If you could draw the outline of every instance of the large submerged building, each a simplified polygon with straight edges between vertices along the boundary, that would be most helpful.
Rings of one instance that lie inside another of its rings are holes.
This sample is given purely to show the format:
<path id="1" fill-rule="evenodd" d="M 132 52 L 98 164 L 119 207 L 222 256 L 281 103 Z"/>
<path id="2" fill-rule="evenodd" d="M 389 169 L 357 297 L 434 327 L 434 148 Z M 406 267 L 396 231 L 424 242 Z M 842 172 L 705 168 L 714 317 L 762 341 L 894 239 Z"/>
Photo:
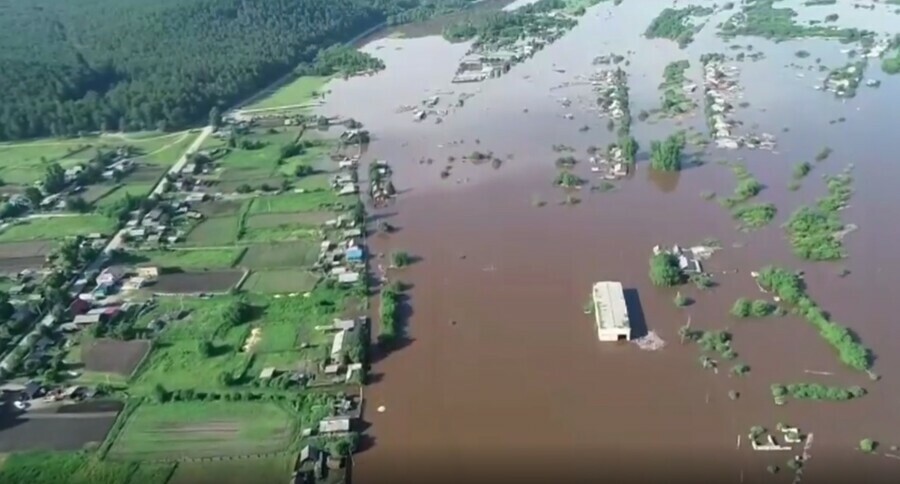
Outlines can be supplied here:
<path id="1" fill-rule="evenodd" d="M 631 337 L 631 328 L 622 284 L 619 282 L 603 281 L 594 283 L 592 291 L 593 310 L 599 341 L 629 341 Z"/>

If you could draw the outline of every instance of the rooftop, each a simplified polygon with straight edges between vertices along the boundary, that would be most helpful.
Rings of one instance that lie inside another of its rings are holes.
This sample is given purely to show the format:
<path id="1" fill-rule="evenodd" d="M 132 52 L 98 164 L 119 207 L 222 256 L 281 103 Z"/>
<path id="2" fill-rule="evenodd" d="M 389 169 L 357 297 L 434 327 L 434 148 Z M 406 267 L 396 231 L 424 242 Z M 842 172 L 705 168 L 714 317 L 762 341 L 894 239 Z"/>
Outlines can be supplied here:
<path id="1" fill-rule="evenodd" d="M 599 330 L 625 329 L 630 328 L 630 323 L 626 306 L 622 284 L 620 282 L 605 281 L 595 283 L 592 291 L 595 319 Z"/>

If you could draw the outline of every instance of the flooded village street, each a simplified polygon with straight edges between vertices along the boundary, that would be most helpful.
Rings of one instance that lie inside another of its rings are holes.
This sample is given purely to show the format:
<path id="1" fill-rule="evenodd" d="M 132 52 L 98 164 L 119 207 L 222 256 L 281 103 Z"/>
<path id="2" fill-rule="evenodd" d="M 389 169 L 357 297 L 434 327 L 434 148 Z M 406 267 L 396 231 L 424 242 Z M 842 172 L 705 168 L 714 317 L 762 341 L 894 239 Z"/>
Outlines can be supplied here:
<path id="1" fill-rule="evenodd" d="M 801 48 L 832 69 L 847 63 L 839 42 L 811 39 L 776 43 L 753 37 L 722 41 L 715 26 L 731 13 L 715 14 L 685 50 L 665 39 L 648 40 L 641 34 L 669 1 L 628 0 L 591 7 L 572 31 L 500 77 L 477 83 L 450 83 L 469 44 L 450 44 L 436 30 L 379 36 L 362 47 L 388 66 L 377 75 L 331 82 L 321 114 L 352 116 L 374 133 L 363 161 L 389 160 L 399 196 L 394 204 L 374 211 L 373 219 L 388 221 L 397 232 L 370 236 L 373 253 L 407 251 L 420 260 L 388 276 L 409 283 L 405 341 L 377 355 L 366 391 L 368 429 L 362 452 L 354 457 L 354 479 L 361 483 L 469 481 L 514 478 L 522 482 L 592 478 L 621 482 L 711 478 L 716 482 L 792 482 L 794 472 L 769 473 L 767 465 L 784 466 L 788 453 L 749 451 L 746 429 L 786 422 L 816 435 L 802 478 L 821 483 L 847 474 L 872 483 L 900 476 L 900 460 L 862 454 L 856 447 L 863 437 L 900 445 L 900 421 L 894 418 L 900 395 L 900 328 L 892 318 L 899 277 L 900 209 L 897 121 L 900 84 L 871 63 L 865 77 L 884 81 L 879 89 L 861 86 L 855 99 L 841 100 L 814 88 L 819 71 L 787 67 L 791 63 L 814 64 L 793 54 Z M 690 118 L 634 120 L 631 131 L 640 144 L 635 172 L 605 191 L 580 189 L 576 204 L 562 204 L 567 192 L 553 184 L 557 144 L 574 148 L 575 172 L 590 180 L 587 149 L 616 141 L 596 109 L 596 98 L 588 82 L 596 56 L 624 55 L 632 115 L 659 107 L 662 72 L 669 62 L 689 58 L 688 80 L 700 84 L 704 78 L 700 55 L 717 51 L 733 57 L 732 44 L 750 45 L 765 58 L 738 62 L 742 100 L 750 104 L 734 111 L 742 130 L 771 133 L 778 138 L 774 151 L 707 147 L 702 166 L 691 165 L 674 174 L 649 171 L 649 143 L 688 126 L 707 134 L 702 108 Z M 742 321 L 728 315 L 735 299 L 760 297 L 750 273 L 771 264 L 804 271 L 809 294 L 836 320 L 850 327 L 874 351 L 877 383 L 844 367 L 813 327 L 797 315 Z M 793 210 L 825 194 L 824 174 L 836 175 L 852 163 L 855 193 L 841 218 L 860 227 L 843 242 L 849 257 L 837 262 L 805 262 L 795 257 L 781 226 Z M 679 289 L 696 302 L 680 309 L 671 303 L 675 290 L 655 288 L 648 278 L 648 258 L 654 245 L 693 245 L 708 237 L 720 240 L 722 248 L 706 265 L 718 286 L 704 292 L 688 285 Z M 634 344 L 598 342 L 592 317 L 582 311 L 594 282 L 606 280 L 623 282 L 635 332 L 654 331 L 667 343 L 660 351 L 643 351 Z M 719 160 L 741 161 L 765 187 L 758 197 L 779 209 L 772 224 L 752 232 L 740 232 L 727 209 L 700 196 L 704 190 L 726 195 L 734 189 L 735 177 Z M 702 370 L 696 345 L 679 343 L 678 329 L 690 318 L 692 328 L 729 330 L 741 361 L 753 368 L 745 377 Z M 864 386 L 869 395 L 854 402 L 793 401 L 782 407 L 773 403 L 769 385 L 797 381 Z M 900 24 L 900 16 L 853 9 L 841 2 L 831 10 L 881 34 Z M 796 190 L 788 190 L 794 165 L 813 158 L 825 145 L 834 150 Z M 417 105 L 434 95 L 443 114 L 418 120 L 398 106 Z M 501 163 L 462 161 L 474 151 L 488 152 Z M 462 92 L 471 94 L 461 107 L 454 104 Z"/>

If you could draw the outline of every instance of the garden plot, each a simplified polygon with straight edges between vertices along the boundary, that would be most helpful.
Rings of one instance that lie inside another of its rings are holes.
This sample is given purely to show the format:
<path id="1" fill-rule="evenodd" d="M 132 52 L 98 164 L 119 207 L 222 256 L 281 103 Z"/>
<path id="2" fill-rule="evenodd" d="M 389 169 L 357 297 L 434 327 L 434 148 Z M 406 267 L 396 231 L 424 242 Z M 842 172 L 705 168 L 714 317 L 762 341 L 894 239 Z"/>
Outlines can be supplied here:
<path id="1" fill-rule="evenodd" d="M 149 287 L 151 291 L 156 293 L 173 294 L 214 293 L 226 292 L 239 282 L 243 275 L 243 271 L 219 271 L 180 272 L 161 274 L 153 285 Z"/>
<path id="2" fill-rule="evenodd" d="M 179 463 L 168 484 L 243 484 L 251 482 L 260 483 L 275 483 L 286 482 L 291 476 L 296 455 L 290 453 L 273 457 L 247 459 L 192 462 L 185 462 Z"/>
<path id="3" fill-rule="evenodd" d="M 96 233 L 110 235 L 115 231 L 116 223 L 113 219 L 100 215 L 77 215 L 60 217 L 32 219 L 11 226 L 0 232 L 0 242 L 13 242 L 36 241 L 46 242 L 48 239 L 57 240 L 70 236 L 85 235 Z"/>
<path id="4" fill-rule="evenodd" d="M 275 228 L 285 226 L 295 226 L 318 227 L 322 225 L 327 221 L 336 218 L 337 214 L 327 211 L 316 211 L 312 212 L 278 213 L 265 213 L 249 216 L 246 222 L 247 230 Z"/>
<path id="5" fill-rule="evenodd" d="M 229 268 L 243 255 L 245 248 L 241 247 L 228 247 L 226 248 L 207 248 L 137 251 L 129 254 L 131 261 L 139 266 L 154 266 L 164 268 L 177 268 L 183 270 L 209 270 Z"/>
<path id="6" fill-rule="evenodd" d="M 254 199 L 248 214 L 252 216 L 257 214 L 276 213 L 314 212 L 326 209 L 339 208 L 349 201 L 338 196 L 331 190 L 321 190 L 304 193 L 292 193 L 275 196 L 261 197 Z"/>
<path id="7" fill-rule="evenodd" d="M 139 340 L 123 341 L 103 338 L 91 341 L 84 346 L 81 355 L 85 370 L 102 373 L 111 373 L 127 377 L 131 375 L 150 351 L 151 347 L 150 340 Z"/>
<path id="8" fill-rule="evenodd" d="M 285 410 L 273 403 L 249 402 L 207 402 L 176 402 L 164 404 L 144 404 L 133 413 L 111 448 L 110 455 L 116 457 L 142 459 L 173 459 L 246 455 L 284 451 L 291 444 L 297 435 L 295 419 Z"/>
<path id="9" fill-rule="evenodd" d="M 42 267 L 46 259 L 46 255 L 50 253 L 55 242 L 46 240 L 34 240 L 36 241 L 21 242 L 0 243 L 0 274 L 15 274 L 25 269 L 36 269 Z"/>
<path id="10" fill-rule="evenodd" d="M 319 279 L 316 275 L 304 270 L 282 270 L 253 271 L 240 288 L 249 292 L 278 294 L 283 293 L 300 293 L 311 291 L 315 286 Z"/>
<path id="11" fill-rule="evenodd" d="M 196 246 L 226 246 L 235 244 L 238 234 L 238 216 L 223 216 L 205 219 L 191 229 L 187 235 L 186 244 Z"/>
<path id="12" fill-rule="evenodd" d="M 197 210 L 206 217 L 209 218 L 224 216 L 237 215 L 244 202 L 239 200 L 223 200 L 219 201 L 205 202 L 197 205 Z"/>
<path id="13" fill-rule="evenodd" d="M 256 270 L 267 269 L 282 269 L 286 267 L 308 267 L 316 262 L 319 251 L 318 243 L 313 240 L 302 240 L 293 242 L 275 243 L 263 243 L 250 246 L 236 265 Z"/>

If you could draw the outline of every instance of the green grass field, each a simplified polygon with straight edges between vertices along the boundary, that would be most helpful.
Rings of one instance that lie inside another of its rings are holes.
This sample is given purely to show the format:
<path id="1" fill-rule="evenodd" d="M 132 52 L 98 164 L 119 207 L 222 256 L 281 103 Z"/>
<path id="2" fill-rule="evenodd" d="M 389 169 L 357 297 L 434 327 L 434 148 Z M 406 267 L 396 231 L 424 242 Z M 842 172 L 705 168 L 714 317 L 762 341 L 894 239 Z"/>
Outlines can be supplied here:
<path id="1" fill-rule="evenodd" d="M 194 457 L 232 456 L 284 451 L 297 436 L 296 421 L 291 414 L 276 404 L 256 402 L 193 401 L 162 404 L 142 404 L 131 416 L 110 449 L 110 456 L 146 459 L 158 459 Z"/>
<path id="2" fill-rule="evenodd" d="M 251 269 L 278 269 L 288 267 L 298 267 L 309 266 L 316 261 L 319 250 L 318 243 L 312 239 L 299 240 L 301 241 L 282 243 L 268 243 L 251 245 L 237 264 L 239 266 Z"/>
<path id="3" fill-rule="evenodd" d="M 99 460 L 91 455 L 80 453 L 61 453 L 42 452 L 34 453 L 15 454 L 8 456 L 0 469 L 0 482 L 5 483 L 52 484 L 68 483 L 75 484 L 165 484 L 172 470 L 172 465 L 145 464 L 133 462 L 118 462 L 110 460 Z"/>
<path id="4" fill-rule="evenodd" d="M 183 133 L 160 134 L 149 133 L 135 137 L 95 136 L 67 139 L 44 139 L 21 143 L 8 143 L 0 144 L 0 179 L 9 184 L 28 184 L 40 179 L 50 163 L 57 162 L 64 167 L 87 161 L 97 149 L 110 150 L 122 146 L 130 145 L 140 150 L 142 154 L 147 155 L 146 161 L 153 163 L 159 162 L 161 158 L 170 158 L 161 149 L 180 140 Z M 177 142 L 177 146 L 183 146 L 182 151 L 191 143 Z M 192 141 L 196 135 L 191 134 L 187 137 Z"/>
<path id="5" fill-rule="evenodd" d="M 236 242 L 238 233 L 238 216 L 220 216 L 206 219 L 202 221 L 189 232 L 187 236 L 186 243 L 193 246 L 228 246 L 232 245 Z"/>
<path id="6" fill-rule="evenodd" d="M 223 385 L 219 378 L 223 372 L 237 372 L 243 363 L 244 355 L 240 350 L 250 332 L 250 325 L 246 324 L 230 327 L 224 321 L 223 314 L 235 300 L 231 295 L 209 299 L 181 298 L 175 297 L 161 298 L 158 305 L 154 310 L 144 313 L 134 325 L 139 328 L 144 327 L 155 318 L 174 314 L 183 309 L 191 313 L 182 320 L 170 323 L 157 339 L 157 344 L 134 382 L 139 391 L 147 391 L 157 384 L 161 384 L 170 389 L 221 389 Z M 214 355 L 206 356 L 200 352 L 199 345 L 200 341 L 208 341 L 215 347 Z"/>
<path id="7" fill-rule="evenodd" d="M 93 202 L 98 209 L 103 209 L 113 205 L 128 196 L 145 198 L 153 189 L 156 183 L 149 182 L 147 183 L 127 183 L 119 186 L 107 192 Z"/>
<path id="8" fill-rule="evenodd" d="M 281 293 L 302 293 L 312 290 L 318 280 L 318 276 L 306 271 L 286 269 L 284 270 L 274 270 L 253 272 L 242 285 L 242 289 L 249 292 L 268 293 L 276 294 Z"/>
<path id="9" fill-rule="evenodd" d="M 224 172 L 220 175 L 219 180 L 223 182 L 234 181 L 242 182 L 254 185 L 254 180 L 265 179 L 270 179 L 276 176 L 280 179 L 277 162 L 282 147 L 293 142 L 300 133 L 300 128 L 283 128 L 275 133 L 256 133 L 247 135 L 241 138 L 248 141 L 259 142 L 263 144 L 261 148 L 249 150 L 239 148 L 233 149 L 225 156 L 217 160 L 218 165 L 224 168 Z"/>
<path id="10" fill-rule="evenodd" d="M 321 93 L 324 87 L 330 79 L 330 77 L 318 76 L 304 76 L 298 78 L 274 91 L 269 95 L 263 97 L 251 105 L 245 107 L 245 109 L 252 109 L 269 108 L 309 103 L 313 101 L 315 93 Z"/>
<path id="11" fill-rule="evenodd" d="M 249 215 L 269 213 L 287 213 L 307 211 L 322 211 L 323 208 L 328 208 L 336 203 L 351 203 L 348 201 L 343 200 L 331 190 L 322 190 L 318 191 L 305 193 L 293 193 L 267 197 L 261 197 L 254 199 L 249 211 Z"/>
<path id="12" fill-rule="evenodd" d="M 168 484 L 243 484 L 252 482 L 259 483 L 273 483 L 288 482 L 293 470 L 295 455 L 289 453 L 281 456 L 251 459 L 179 463 Z"/>
<path id="13" fill-rule="evenodd" d="M 165 268 L 198 269 L 221 269 L 231 267 L 243 254 L 245 249 L 240 247 L 226 248 L 171 250 L 136 251 L 131 253 L 134 262 L 143 266 L 157 266 Z"/>
<path id="14" fill-rule="evenodd" d="M 186 133 L 183 138 L 178 138 L 175 140 L 170 140 L 169 144 L 151 151 L 144 150 L 144 154 L 140 157 L 140 161 L 151 164 L 168 167 L 175 164 L 199 135 L 199 131 Z"/>
<path id="15" fill-rule="evenodd" d="M 83 235 L 99 232 L 108 235 L 112 235 L 116 227 L 115 221 L 102 215 L 79 215 L 71 216 L 33 219 L 9 227 L 0 233 L 0 242 L 11 242 L 50 239 L 61 239 L 68 236 Z"/>

